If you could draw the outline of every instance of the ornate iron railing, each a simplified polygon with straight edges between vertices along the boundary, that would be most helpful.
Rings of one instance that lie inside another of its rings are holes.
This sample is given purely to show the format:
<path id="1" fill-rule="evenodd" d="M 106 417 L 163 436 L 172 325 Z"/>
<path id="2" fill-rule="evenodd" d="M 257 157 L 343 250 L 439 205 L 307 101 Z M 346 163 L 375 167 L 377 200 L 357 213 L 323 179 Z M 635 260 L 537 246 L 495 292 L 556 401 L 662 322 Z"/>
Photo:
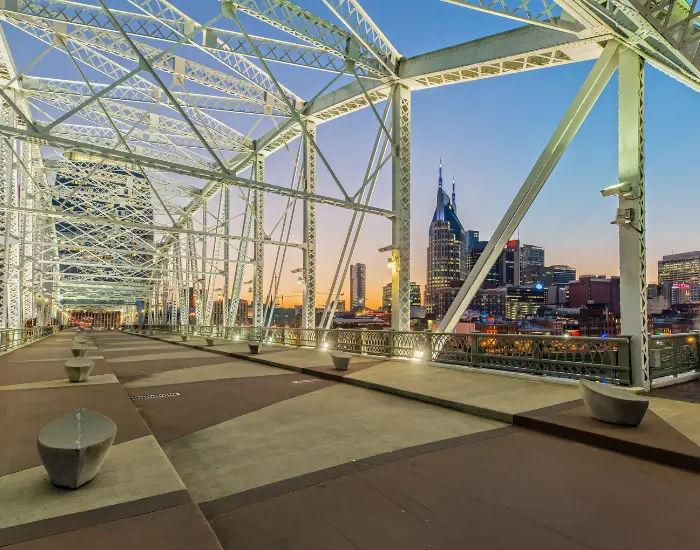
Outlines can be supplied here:
<path id="1" fill-rule="evenodd" d="M 652 336 L 649 343 L 650 374 L 652 379 L 657 379 L 662 377 L 696 371 L 700 371 L 700 334 L 694 332 L 690 333 Z"/>
<path id="2" fill-rule="evenodd" d="M 5 352 L 22 346 L 38 339 L 55 333 L 59 331 L 61 327 L 55 326 L 44 326 L 40 327 L 32 327 L 17 329 L 0 329 L 0 352 Z"/>
<path id="3" fill-rule="evenodd" d="M 229 340 L 256 341 L 281 345 L 344 351 L 353 353 L 424 360 L 473 367 L 564 378 L 586 378 L 624 385 L 630 385 L 629 342 L 627 337 L 607 338 L 470 333 L 469 334 L 421 332 L 402 332 L 387 330 L 341 329 L 306 329 L 282 327 L 256 328 L 249 326 L 224 327 L 220 326 L 167 326 L 149 327 L 180 333 L 184 332 Z"/>

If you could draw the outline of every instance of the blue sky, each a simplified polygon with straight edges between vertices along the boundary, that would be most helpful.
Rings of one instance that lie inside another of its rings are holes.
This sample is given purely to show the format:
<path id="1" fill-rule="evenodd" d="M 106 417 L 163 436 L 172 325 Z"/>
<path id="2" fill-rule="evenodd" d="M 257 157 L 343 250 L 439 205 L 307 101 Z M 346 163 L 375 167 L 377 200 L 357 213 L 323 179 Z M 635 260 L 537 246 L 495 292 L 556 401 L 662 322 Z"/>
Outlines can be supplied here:
<path id="1" fill-rule="evenodd" d="M 421 91 L 413 95 L 412 146 L 412 275 L 416 281 L 424 283 L 427 231 L 433 209 L 439 157 L 443 159 L 445 182 L 456 179 L 458 211 L 465 227 L 480 230 L 483 238 L 488 239 L 594 62 L 587 62 Z M 617 181 L 617 80 L 614 76 L 520 227 L 521 241 L 545 246 L 547 263 L 568 263 L 581 273 L 618 274 L 617 229 L 608 222 L 614 217 L 616 199 L 602 199 L 598 190 Z M 656 261 L 664 254 L 700 248 L 700 193 L 700 178 L 685 159 L 700 154 L 700 95 L 648 65 L 646 71 L 646 170 L 649 281 L 656 281 Z M 518 23 L 439 2 L 365 0 L 362 4 L 401 53 L 410 56 L 513 28 Z M 368 285 L 377 288 L 388 280 L 384 258 L 376 253 L 377 247 L 388 243 L 388 230 L 376 219 L 362 239 L 364 246 L 357 259 L 368 263 Z M 343 134 L 363 140 L 372 116 L 362 113 L 323 126 L 332 142 L 331 126 L 338 126 Z M 387 180 L 377 200 L 389 198 Z M 352 161 L 343 162 L 343 153 L 336 159 L 350 169 Z M 323 14 L 321 3 L 314 1 L 316 13 Z"/>
<path id="2" fill-rule="evenodd" d="M 465 228 L 480 230 L 483 240 L 490 236 L 593 64 L 586 62 L 421 91 L 413 94 L 412 131 L 412 279 L 424 284 L 427 231 L 434 208 L 438 162 L 442 156 L 446 183 L 456 178 L 458 211 Z M 598 190 L 617 181 L 617 82 L 614 76 L 520 227 L 521 241 L 545 246 L 547 263 L 568 263 L 582 273 L 618 273 L 617 228 L 611 224 L 617 201 L 601 198 Z M 646 71 L 646 168 L 649 281 L 656 280 L 656 262 L 663 254 L 700 249 L 700 178 L 692 167 L 700 149 L 700 95 L 649 66 Z M 511 29 L 521 24 L 434 0 L 362 0 L 362 5 L 404 57 L 408 57 Z M 354 191 L 360 183 L 377 127 L 373 114 L 368 109 L 319 126 L 318 143 L 346 188 Z M 353 259 L 367 264 L 369 304 L 378 305 L 381 288 L 389 279 L 385 255 L 376 250 L 390 243 L 389 221 L 368 216 Z M 319 254 L 318 291 L 328 290 L 350 214 L 321 204 L 318 208 Z M 310 98 L 332 75 L 280 65 L 271 65 L 281 82 L 304 98 Z M 81 79 L 62 54 L 51 52 L 31 73 Z M 6 28 L 19 68 L 41 51 L 41 45 L 15 30 Z M 280 185 L 289 185 L 291 161 L 283 150 L 268 159 L 265 180 Z M 218 0 L 174 1 L 175 5 L 202 23 L 219 13 Z M 281 288 L 287 295 L 284 306 L 300 302 L 299 289 L 289 271 L 302 263 L 299 252 L 290 250 Z M 386 207 L 390 206 L 390 168 L 381 174 L 373 203 Z M 268 196 L 266 204 L 266 230 L 272 230 L 284 201 L 278 197 Z M 266 25 L 241 16 L 251 33 L 291 39 Z M 305 0 L 297 3 L 330 21 L 340 24 L 320 0 Z M 318 192 L 340 196 L 328 173 L 320 167 Z M 266 276 L 270 280 L 275 250 L 270 246 L 266 252 Z M 136 10 L 124 0 L 108 3 L 118 9 Z M 300 212 L 291 237 L 301 239 Z M 233 22 L 222 20 L 215 25 L 235 29 Z M 266 121 L 259 130 L 271 126 Z M 250 117 L 242 123 L 251 126 Z"/>

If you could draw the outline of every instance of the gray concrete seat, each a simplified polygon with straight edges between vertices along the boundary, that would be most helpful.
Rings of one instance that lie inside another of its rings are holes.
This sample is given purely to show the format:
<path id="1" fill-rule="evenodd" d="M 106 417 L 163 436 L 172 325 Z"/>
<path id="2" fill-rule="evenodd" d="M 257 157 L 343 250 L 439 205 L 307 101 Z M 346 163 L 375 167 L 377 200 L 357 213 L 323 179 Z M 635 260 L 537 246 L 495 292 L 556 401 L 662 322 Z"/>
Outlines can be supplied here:
<path id="1" fill-rule="evenodd" d="M 334 368 L 337 370 L 347 370 L 349 366 L 352 356 L 346 353 L 338 352 L 331 352 L 331 357 L 333 361 Z"/>
<path id="2" fill-rule="evenodd" d="M 37 438 L 37 444 L 39 455 L 52 483 L 60 487 L 75 489 L 91 481 L 98 473 L 106 455 L 116 436 L 117 426 L 110 418 L 100 413 L 80 408 L 46 424 L 40 431 Z"/>
<path id="3" fill-rule="evenodd" d="M 258 354 L 260 349 L 260 343 L 258 342 L 248 342 L 248 346 L 250 354 Z"/>
<path id="4" fill-rule="evenodd" d="M 71 350 L 73 357 L 83 357 L 87 356 L 88 348 L 86 344 L 78 344 L 74 343 L 72 346 Z"/>
<path id="5" fill-rule="evenodd" d="M 181 334 L 181 339 L 183 342 L 187 342 L 189 338 L 189 334 Z"/>
<path id="6" fill-rule="evenodd" d="M 614 424 L 629 426 L 639 426 L 649 406 L 649 399 L 619 388 L 606 384 L 580 379 L 579 388 L 587 411 L 594 419 Z"/>
<path id="7" fill-rule="evenodd" d="M 94 361 L 87 357 L 74 357 L 67 360 L 64 364 L 64 368 L 68 379 L 72 382 L 82 382 L 88 379 L 90 373 L 94 365 Z"/>
<path id="8" fill-rule="evenodd" d="M 214 338 L 212 337 L 206 337 L 206 342 L 208 346 L 213 346 L 214 344 Z"/>

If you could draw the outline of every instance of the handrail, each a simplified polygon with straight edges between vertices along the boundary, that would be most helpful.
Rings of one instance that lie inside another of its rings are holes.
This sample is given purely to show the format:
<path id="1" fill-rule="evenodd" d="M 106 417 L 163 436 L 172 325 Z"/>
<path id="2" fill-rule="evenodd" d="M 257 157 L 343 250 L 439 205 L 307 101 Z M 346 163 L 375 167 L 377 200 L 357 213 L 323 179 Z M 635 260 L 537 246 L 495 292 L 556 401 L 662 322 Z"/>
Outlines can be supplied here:
<path id="1" fill-rule="evenodd" d="M 56 326 L 42 326 L 38 327 L 15 328 L 10 328 L 0 329 L 0 352 L 10 351 L 41 338 L 54 334 L 60 331 L 62 327 Z"/>
<path id="2" fill-rule="evenodd" d="M 599 338 L 593 337 L 517 334 L 407 332 L 388 330 L 354 329 L 308 329 L 285 327 L 166 325 L 151 325 L 144 328 L 165 330 L 175 333 L 184 333 L 230 340 L 253 341 L 324 350 L 335 350 L 387 357 L 422 360 L 481 368 L 564 378 L 588 378 L 624 385 L 630 385 L 629 337 Z"/>

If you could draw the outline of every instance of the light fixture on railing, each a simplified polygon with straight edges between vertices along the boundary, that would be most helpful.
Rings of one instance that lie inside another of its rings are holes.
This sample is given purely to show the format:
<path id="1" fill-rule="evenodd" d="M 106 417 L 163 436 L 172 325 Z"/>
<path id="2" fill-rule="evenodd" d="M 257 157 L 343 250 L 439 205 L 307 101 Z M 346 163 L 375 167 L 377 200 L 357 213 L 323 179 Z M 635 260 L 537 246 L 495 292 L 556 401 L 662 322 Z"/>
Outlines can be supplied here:
<path id="1" fill-rule="evenodd" d="M 321 347 L 323 350 L 327 350 L 329 348 L 329 344 L 327 343 L 323 343 Z"/>

